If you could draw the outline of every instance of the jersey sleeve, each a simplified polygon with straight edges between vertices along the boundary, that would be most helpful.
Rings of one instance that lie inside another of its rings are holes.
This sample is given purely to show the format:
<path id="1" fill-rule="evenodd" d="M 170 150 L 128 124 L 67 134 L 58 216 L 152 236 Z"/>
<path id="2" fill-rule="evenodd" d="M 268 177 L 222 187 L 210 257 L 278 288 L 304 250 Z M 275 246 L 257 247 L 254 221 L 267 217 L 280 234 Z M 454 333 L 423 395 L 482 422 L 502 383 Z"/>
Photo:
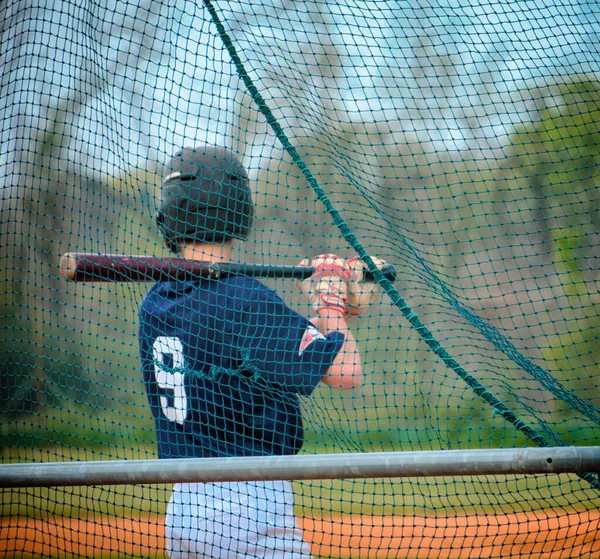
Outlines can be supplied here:
<path id="1" fill-rule="evenodd" d="M 255 291 L 239 313 L 236 328 L 239 347 L 244 360 L 244 365 L 268 382 L 275 383 L 293 392 L 304 395 L 310 394 L 326 372 L 338 353 L 344 341 L 343 333 L 333 332 L 325 336 L 318 335 L 310 337 L 310 332 L 317 331 L 307 318 L 289 308 L 274 292 L 265 289 Z"/>

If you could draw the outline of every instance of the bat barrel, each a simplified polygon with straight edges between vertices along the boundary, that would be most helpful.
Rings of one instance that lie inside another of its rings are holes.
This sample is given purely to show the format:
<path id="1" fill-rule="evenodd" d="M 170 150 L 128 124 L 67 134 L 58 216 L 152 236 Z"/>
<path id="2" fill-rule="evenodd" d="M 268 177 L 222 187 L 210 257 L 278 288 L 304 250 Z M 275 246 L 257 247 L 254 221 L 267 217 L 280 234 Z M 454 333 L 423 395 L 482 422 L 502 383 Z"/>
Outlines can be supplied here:
<path id="1" fill-rule="evenodd" d="M 219 272 L 213 265 L 204 262 L 190 261 L 178 258 L 167 258 L 143 256 L 133 256 L 102 254 L 68 253 L 62 256 L 60 264 L 60 273 L 63 278 L 74 281 L 87 282 L 103 281 L 124 282 L 163 281 L 169 279 L 178 279 L 182 280 L 203 277 L 218 277 Z"/>

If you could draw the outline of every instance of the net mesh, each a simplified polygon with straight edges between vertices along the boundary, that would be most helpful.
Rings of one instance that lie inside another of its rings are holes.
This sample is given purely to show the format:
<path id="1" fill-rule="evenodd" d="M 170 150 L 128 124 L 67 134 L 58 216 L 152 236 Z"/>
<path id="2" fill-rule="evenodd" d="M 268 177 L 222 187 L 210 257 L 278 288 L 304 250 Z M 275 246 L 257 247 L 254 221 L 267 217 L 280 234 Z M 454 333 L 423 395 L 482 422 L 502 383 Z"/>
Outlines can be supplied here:
<path id="1" fill-rule="evenodd" d="M 59 258 L 65 251 L 169 256 L 154 218 L 167 160 L 181 147 L 212 143 L 228 147 L 247 167 L 255 206 L 254 226 L 248 241 L 234 245 L 233 261 L 290 266 L 321 253 L 361 257 L 374 272 L 373 256 L 395 265 L 396 281 L 376 276 L 383 298 L 351 323 L 362 354 L 364 381 L 356 390 L 336 391 L 321 383 L 300 400 L 305 433 L 301 453 L 328 453 L 599 444 L 600 281 L 600 151 L 599 6 L 588 2 L 353 2 L 154 2 L 150 0 L 92 3 L 12 0 L 1 5 L 0 280 L 0 398 L 2 462 L 139 459 L 157 457 L 155 426 L 144 388 L 138 351 L 138 310 L 149 283 L 69 282 L 59 276 Z M 296 519 L 315 557 L 590 557 L 600 553 L 597 474 L 554 476 L 294 481 Z M 146 486 L 3 489 L 0 546 L 6 557 L 166 557 L 164 519 L 171 486 Z M 294 311 L 308 317 L 313 311 L 294 280 L 262 279 Z"/>

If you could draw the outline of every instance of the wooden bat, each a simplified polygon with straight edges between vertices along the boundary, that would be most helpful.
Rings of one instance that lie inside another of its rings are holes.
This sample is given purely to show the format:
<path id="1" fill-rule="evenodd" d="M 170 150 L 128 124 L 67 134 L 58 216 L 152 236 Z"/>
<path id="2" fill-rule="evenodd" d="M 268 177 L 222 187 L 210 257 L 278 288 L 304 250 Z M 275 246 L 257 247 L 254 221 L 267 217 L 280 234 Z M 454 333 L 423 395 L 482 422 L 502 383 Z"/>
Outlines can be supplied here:
<path id="1" fill-rule="evenodd" d="M 248 264 L 238 263 L 212 263 L 188 260 L 172 257 L 132 256 L 112 254 L 76 253 L 65 253 L 60 260 L 60 276 L 68 280 L 82 282 L 99 282 L 103 281 L 122 282 L 162 281 L 175 279 L 184 280 L 203 278 L 216 278 L 228 275 L 242 275 L 265 278 L 291 278 L 300 280 L 309 277 L 314 272 L 314 268 L 297 266 Z M 393 282 L 396 278 L 396 271 L 390 263 L 381 270 L 386 279 Z M 374 281 L 373 275 L 369 271 L 365 275 L 365 281 Z"/>

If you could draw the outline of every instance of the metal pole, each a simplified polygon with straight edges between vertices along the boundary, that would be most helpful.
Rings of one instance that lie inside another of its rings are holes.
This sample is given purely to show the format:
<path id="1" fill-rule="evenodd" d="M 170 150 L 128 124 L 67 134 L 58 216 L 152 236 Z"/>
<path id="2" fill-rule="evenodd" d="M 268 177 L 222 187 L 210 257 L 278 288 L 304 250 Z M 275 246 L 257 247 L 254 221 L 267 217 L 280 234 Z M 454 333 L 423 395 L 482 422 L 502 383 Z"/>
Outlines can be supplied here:
<path id="1" fill-rule="evenodd" d="M 600 473 L 600 446 L 588 447 L 512 448 L 508 449 L 420 451 L 266 457 L 251 457 L 133 460 L 33 463 L 6 464 L 0 465 L 0 487 L 23 487 L 139 484 L 189 482 L 331 479 L 346 478 L 460 476 L 516 474 Z"/>

